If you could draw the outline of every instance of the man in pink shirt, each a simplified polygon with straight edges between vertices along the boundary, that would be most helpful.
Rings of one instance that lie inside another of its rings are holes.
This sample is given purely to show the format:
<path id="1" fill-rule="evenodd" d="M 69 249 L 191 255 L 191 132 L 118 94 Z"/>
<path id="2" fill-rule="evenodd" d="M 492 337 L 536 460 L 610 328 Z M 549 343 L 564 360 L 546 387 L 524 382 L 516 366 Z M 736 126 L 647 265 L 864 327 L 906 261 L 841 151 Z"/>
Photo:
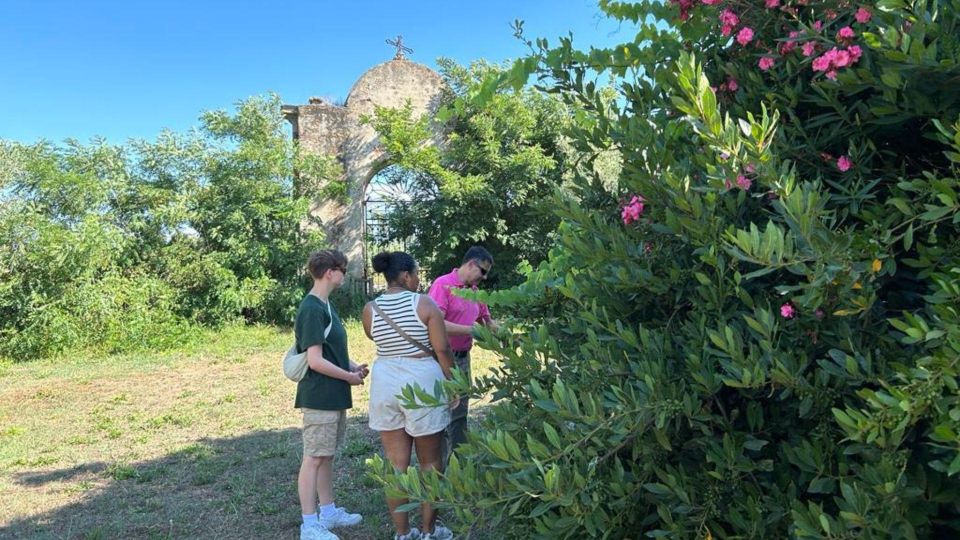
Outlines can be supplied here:
<path id="1" fill-rule="evenodd" d="M 466 253 L 460 266 L 434 280 L 429 291 L 429 295 L 444 314 L 446 329 L 457 367 L 470 377 L 470 350 L 473 342 L 472 331 L 475 324 L 496 327 L 485 304 L 475 302 L 453 295 L 451 289 L 464 288 L 476 289 L 478 283 L 486 278 L 493 264 L 493 257 L 484 247 L 473 246 Z M 468 398 L 461 398 L 459 406 L 454 410 L 443 440 L 443 458 L 446 465 L 452 451 L 466 440 L 468 405 Z"/>

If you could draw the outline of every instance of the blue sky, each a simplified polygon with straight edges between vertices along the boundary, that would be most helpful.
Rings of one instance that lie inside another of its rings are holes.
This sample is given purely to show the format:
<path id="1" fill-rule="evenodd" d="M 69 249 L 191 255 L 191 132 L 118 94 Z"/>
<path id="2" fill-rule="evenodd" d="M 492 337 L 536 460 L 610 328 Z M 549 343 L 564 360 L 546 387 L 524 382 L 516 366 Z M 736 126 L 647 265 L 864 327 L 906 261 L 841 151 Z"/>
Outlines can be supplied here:
<path id="1" fill-rule="evenodd" d="M 182 0 L 148 1 L 96 1 L 0 0 L 0 138 L 31 142 L 44 138 L 56 142 L 72 136 L 85 142 L 97 134 L 116 144 L 131 138 L 153 139 L 164 127 L 182 132 L 195 126 L 202 110 L 230 108 L 240 99 L 273 90 L 288 104 L 306 103 L 310 95 L 343 99 L 363 71 L 392 57 L 394 50 L 383 41 L 403 33 L 404 42 L 415 50 L 410 59 L 433 67 L 437 57 L 446 56 L 464 64 L 479 57 L 498 62 L 525 54 L 523 45 L 512 37 L 511 22 L 523 18 L 527 37 L 544 37 L 556 44 L 556 38 L 572 31 L 576 45 L 607 45 L 631 39 L 631 28 L 601 17 L 595 0 L 383 1 L 325 1 L 275 2 Z"/>

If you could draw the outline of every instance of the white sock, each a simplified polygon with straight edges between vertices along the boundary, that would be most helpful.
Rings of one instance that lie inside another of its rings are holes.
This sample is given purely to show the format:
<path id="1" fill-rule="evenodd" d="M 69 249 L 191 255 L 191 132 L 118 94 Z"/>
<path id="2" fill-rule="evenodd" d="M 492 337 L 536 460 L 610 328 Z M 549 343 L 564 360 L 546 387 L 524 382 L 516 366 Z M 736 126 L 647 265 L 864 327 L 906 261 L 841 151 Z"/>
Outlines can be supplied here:
<path id="1" fill-rule="evenodd" d="M 331 502 L 331 503 L 319 507 L 320 514 L 324 517 L 332 517 L 336 512 L 336 508 L 335 503 Z"/>
<path id="2" fill-rule="evenodd" d="M 303 524 L 304 526 L 308 527 L 315 524 L 319 524 L 318 516 L 315 512 L 314 514 L 302 514 Z"/>

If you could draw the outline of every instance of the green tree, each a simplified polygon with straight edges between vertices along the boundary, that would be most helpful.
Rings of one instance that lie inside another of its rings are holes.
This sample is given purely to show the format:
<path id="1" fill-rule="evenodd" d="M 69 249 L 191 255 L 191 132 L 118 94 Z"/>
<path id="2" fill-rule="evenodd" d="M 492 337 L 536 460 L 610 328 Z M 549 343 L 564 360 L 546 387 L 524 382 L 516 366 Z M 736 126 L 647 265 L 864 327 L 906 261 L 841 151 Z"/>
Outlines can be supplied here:
<path id="1" fill-rule="evenodd" d="M 135 141 L 123 147 L 96 140 L 87 145 L 70 140 L 60 147 L 45 142 L 29 145 L 0 140 L 0 338 L 0 354 L 23 359 L 79 347 L 102 347 L 115 350 L 172 345 L 186 338 L 190 327 L 199 323 L 213 325 L 239 319 L 288 323 L 302 290 L 303 263 L 310 251 L 324 245 L 319 227 L 312 226 L 308 210 L 312 198 L 345 196 L 339 168 L 331 158 L 303 154 L 286 133 L 277 96 L 251 98 L 238 104 L 235 115 L 220 110 L 202 115 L 202 130 L 187 134 L 163 133 L 155 142 Z"/>
<path id="2" fill-rule="evenodd" d="M 369 121 L 377 131 L 392 163 L 403 171 L 391 181 L 407 185 L 409 199 L 395 201 L 395 209 L 390 215 L 391 240 L 414 238 L 409 250 L 436 275 L 458 265 L 468 247 L 481 243 L 495 255 L 497 269 L 491 277 L 491 284 L 513 285 L 522 278 L 522 267 L 545 260 L 558 219 L 544 206 L 550 194 L 564 183 L 564 172 L 572 167 L 573 155 L 563 142 L 561 133 L 569 122 L 567 110 L 559 100 L 530 90 L 503 90 L 481 103 L 467 98 L 479 92 L 486 78 L 504 72 L 501 68 L 480 61 L 465 68 L 447 60 L 440 60 L 441 73 L 448 86 L 447 105 L 437 118 L 412 118 L 411 108 L 379 109 Z M 439 145 L 428 144 L 434 140 L 432 126 L 439 126 L 443 138 Z"/>
<path id="3" fill-rule="evenodd" d="M 582 153 L 616 146 L 624 157 L 618 186 L 610 191 L 577 176 L 573 195 L 553 199 L 561 223 L 550 258 L 513 289 L 480 296 L 501 309 L 514 305 L 523 317 L 512 335 L 488 336 L 482 342 L 502 354 L 503 367 L 474 390 L 495 390 L 495 401 L 470 445 L 451 463 L 445 479 L 373 468 L 389 488 L 454 509 L 462 523 L 495 523 L 509 537 L 819 538 L 941 538 L 959 535 L 960 399 L 957 368 L 960 361 L 960 203 L 960 102 L 953 88 L 958 74 L 960 22 L 956 2 L 899 1 L 859 7 L 845 2 L 679 2 L 600 2 L 604 13 L 638 29 L 634 40 L 609 49 L 576 50 L 567 39 L 554 49 L 538 39 L 533 57 L 495 82 L 520 86 L 534 73 L 541 87 L 577 106 L 571 140 Z M 619 98 L 604 105 L 595 77 L 613 75 Z M 466 392 L 464 380 L 449 391 Z"/>

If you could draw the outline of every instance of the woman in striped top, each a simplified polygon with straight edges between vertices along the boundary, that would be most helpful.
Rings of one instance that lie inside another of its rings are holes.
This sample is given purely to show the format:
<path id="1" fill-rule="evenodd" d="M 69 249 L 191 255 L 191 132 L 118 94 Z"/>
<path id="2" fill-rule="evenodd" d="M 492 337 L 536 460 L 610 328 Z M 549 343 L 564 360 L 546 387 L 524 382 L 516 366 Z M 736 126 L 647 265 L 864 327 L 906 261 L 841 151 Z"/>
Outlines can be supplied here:
<path id="1" fill-rule="evenodd" d="M 388 285 L 385 293 L 365 306 L 362 316 L 365 333 L 376 343 L 377 355 L 371 373 L 369 424 L 371 428 L 380 432 L 385 454 L 395 469 L 403 471 L 410 465 L 411 449 L 415 444 L 419 464 L 422 470 L 438 469 L 441 465 L 441 439 L 450 419 L 450 408 L 443 407 L 408 409 L 402 406 L 397 397 L 405 386 L 418 385 L 431 393 L 437 381 L 452 378 L 453 355 L 448 343 L 443 314 L 429 296 L 415 293 L 419 286 L 418 268 L 414 259 L 405 252 L 385 252 L 373 257 L 373 270 L 384 274 Z M 407 513 L 394 511 L 407 500 L 388 498 L 387 502 L 396 530 L 395 539 L 404 540 L 418 538 L 425 540 L 452 538 L 451 530 L 435 524 L 435 511 L 424 503 L 421 508 L 423 535 L 415 528 L 410 527 Z M 410 340 L 394 329 L 393 324 L 402 329 Z M 392 321 L 393 326 L 381 316 L 381 312 Z M 424 346 L 419 348 L 412 340 Z"/>

